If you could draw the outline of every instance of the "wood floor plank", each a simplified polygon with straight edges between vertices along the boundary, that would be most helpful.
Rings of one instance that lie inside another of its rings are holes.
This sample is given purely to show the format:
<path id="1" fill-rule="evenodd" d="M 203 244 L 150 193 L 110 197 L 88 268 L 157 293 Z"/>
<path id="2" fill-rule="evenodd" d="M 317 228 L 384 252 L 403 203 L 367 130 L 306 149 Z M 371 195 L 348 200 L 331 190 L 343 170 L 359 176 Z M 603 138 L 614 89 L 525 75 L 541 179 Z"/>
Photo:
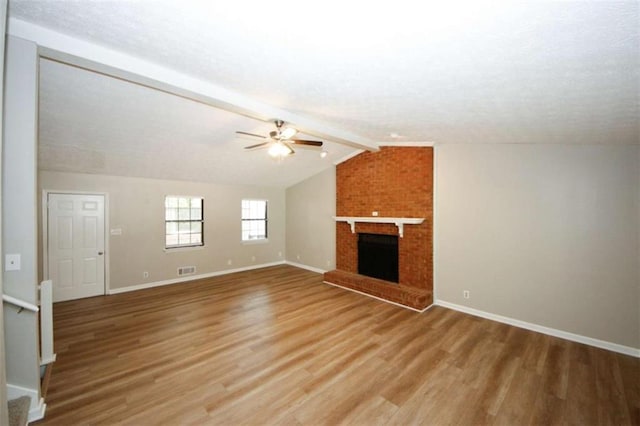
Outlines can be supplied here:
<path id="1" fill-rule="evenodd" d="M 455 387 L 460 376 L 461 370 L 444 362 L 440 362 L 435 365 L 431 372 L 430 379 L 424 381 L 418 389 L 402 404 L 391 418 L 388 424 L 397 426 L 411 424 L 435 424 L 435 418 L 440 410 L 450 407 L 449 402 L 450 392 L 455 392 Z"/>
<path id="2" fill-rule="evenodd" d="M 598 418 L 598 401 L 596 383 L 596 371 L 595 366 L 592 366 L 589 360 L 590 356 L 587 359 L 582 357 L 582 351 L 574 346 L 572 353 L 579 354 L 569 366 L 569 378 L 566 402 L 565 414 L 566 424 L 577 425 L 586 424 L 589 420 L 594 421 Z"/>
<path id="3" fill-rule="evenodd" d="M 544 391 L 554 395 L 561 399 L 566 399 L 568 386 L 569 368 L 569 351 L 567 342 L 554 339 L 549 348 L 545 367 L 543 371 L 543 385 Z"/>
<path id="4" fill-rule="evenodd" d="M 540 392 L 540 384 L 541 378 L 534 372 L 529 371 L 522 367 L 516 371 L 501 407 L 496 416 L 495 421 L 495 425 L 503 425 L 507 426 L 519 423 L 523 423 L 523 419 L 526 419 L 528 415 L 531 415 L 531 408 L 535 405 L 537 397 Z"/>
<path id="5" fill-rule="evenodd" d="M 619 366 L 621 375 L 624 382 L 623 386 L 629 409 L 630 419 L 632 424 L 640 425 L 640 359 L 629 356 L 617 356 L 616 358 Z"/>
<path id="6" fill-rule="evenodd" d="M 538 425 L 549 425 L 547 426 L 573 424 L 566 420 L 565 416 L 567 412 L 565 409 L 566 401 L 545 392 L 539 391 L 535 402 L 533 408 L 528 424 L 533 426 Z M 571 420 L 575 421 L 577 417 L 572 417 Z M 587 424 L 585 423 L 576 423 L 579 424 Z"/>
<path id="7" fill-rule="evenodd" d="M 596 359 L 595 363 L 596 369 L 596 386 L 598 398 L 598 415 L 601 424 L 626 424 L 630 423 L 630 411 L 627 402 L 625 389 L 618 363 L 618 356 L 608 351 L 594 349 L 593 352 Z"/>
<path id="8" fill-rule="evenodd" d="M 121 424 L 125 425 L 168 424 L 258 424 L 297 425 L 319 424 L 384 425 L 429 424 L 485 425 L 500 424 L 638 424 L 640 420 L 640 360 L 479 318 L 436 306 L 421 314 L 322 283 L 322 275 L 289 266 L 279 266 L 133 292 L 54 304 L 54 322 L 56 361 L 49 383 L 46 418 L 39 425 Z"/>

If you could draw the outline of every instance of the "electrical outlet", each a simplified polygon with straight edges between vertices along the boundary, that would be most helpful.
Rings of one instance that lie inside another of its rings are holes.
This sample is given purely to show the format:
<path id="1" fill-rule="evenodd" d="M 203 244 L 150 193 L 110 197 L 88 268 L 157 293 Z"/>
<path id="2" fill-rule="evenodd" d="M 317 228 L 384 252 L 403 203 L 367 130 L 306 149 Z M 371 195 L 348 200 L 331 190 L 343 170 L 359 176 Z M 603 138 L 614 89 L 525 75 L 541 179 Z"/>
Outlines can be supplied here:
<path id="1" fill-rule="evenodd" d="M 227 265 L 232 265 L 232 261 L 230 258 L 227 262 Z"/>
<path id="2" fill-rule="evenodd" d="M 148 271 L 144 271 L 143 274 L 143 278 L 149 278 L 149 273 Z"/>
<path id="3" fill-rule="evenodd" d="M 331 260 L 327 260 L 327 266 L 330 267 L 331 265 Z"/>
<path id="4" fill-rule="evenodd" d="M 256 261 L 256 257 L 254 256 L 252 256 L 251 259 L 252 262 L 255 262 Z"/>
<path id="5" fill-rule="evenodd" d="M 465 299 L 469 299 L 470 298 L 470 294 L 469 290 L 464 290 L 463 292 L 463 296 Z"/>
<path id="6" fill-rule="evenodd" d="M 282 252 L 279 251 L 278 253 L 278 257 L 282 257 Z"/>
<path id="7" fill-rule="evenodd" d="M 300 254 L 297 254 L 296 257 L 297 260 L 300 260 Z"/>

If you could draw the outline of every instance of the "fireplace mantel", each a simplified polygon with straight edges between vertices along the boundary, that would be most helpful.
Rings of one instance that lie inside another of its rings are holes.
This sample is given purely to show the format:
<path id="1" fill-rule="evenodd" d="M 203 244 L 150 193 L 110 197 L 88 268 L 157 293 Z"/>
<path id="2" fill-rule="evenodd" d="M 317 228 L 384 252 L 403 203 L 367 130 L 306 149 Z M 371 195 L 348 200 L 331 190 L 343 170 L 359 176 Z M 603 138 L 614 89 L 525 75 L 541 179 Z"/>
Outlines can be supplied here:
<path id="1" fill-rule="evenodd" d="M 425 218 L 405 218 L 383 217 L 356 217 L 334 216 L 335 222 L 346 222 L 350 225 L 352 233 L 355 233 L 355 222 L 376 223 L 390 223 L 396 225 L 398 228 L 398 233 L 401 238 L 403 237 L 404 224 L 418 225 L 422 223 Z"/>

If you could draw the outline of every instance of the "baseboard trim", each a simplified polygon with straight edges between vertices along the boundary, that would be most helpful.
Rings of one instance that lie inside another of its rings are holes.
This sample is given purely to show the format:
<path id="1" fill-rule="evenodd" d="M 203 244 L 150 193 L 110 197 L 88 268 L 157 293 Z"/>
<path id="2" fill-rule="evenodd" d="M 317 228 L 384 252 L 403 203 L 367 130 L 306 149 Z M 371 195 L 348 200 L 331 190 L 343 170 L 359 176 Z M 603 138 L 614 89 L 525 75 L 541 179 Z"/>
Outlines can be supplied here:
<path id="1" fill-rule="evenodd" d="M 46 408 L 46 404 L 44 403 L 44 399 L 39 396 L 39 392 L 36 390 L 10 384 L 7 384 L 7 400 L 10 400 L 18 398 L 22 396 L 28 396 L 31 400 L 28 419 L 29 423 L 43 419 L 45 415 Z"/>
<path id="2" fill-rule="evenodd" d="M 225 270 L 202 274 L 195 275 L 191 275 L 179 278 L 141 284 L 118 288 L 109 290 L 107 294 L 111 295 L 123 293 L 156 287 L 181 283 L 206 278 L 208 278 L 257 269 L 285 264 L 285 261 L 276 261 L 278 262 L 273 262 L 250 266 Z"/>
<path id="3" fill-rule="evenodd" d="M 378 297 L 370 294 L 346 287 L 333 283 L 327 281 L 323 281 L 323 283 L 342 289 L 363 295 L 380 301 L 413 311 L 418 313 L 422 313 L 426 311 L 433 306 L 433 304 L 426 307 L 421 310 L 405 305 L 395 302 Z"/>
<path id="4" fill-rule="evenodd" d="M 479 317 L 525 329 L 560 338 L 567 340 L 592 346 L 635 357 L 640 359 L 640 349 L 630 347 L 589 337 L 568 332 L 523 321 L 512 318 L 499 315 L 452 303 L 440 300 L 436 300 L 434 304 L 440 306 Z"/>
<path id="5" fill-rule="evenodd" d="M 44 419 L 46 410 L 46 403 L 45 403 L 43 398 L 40 398 L 36 408 L 32 408 L 29 413 L 29 423 L 34 422 L 38 420 Z"/>
<path id="6" fill-rule="evenodd" d="M 283 262 L 288 265 L 307 270 L 321 274 L 323 274 L 328 271 L 322 269 L 294 262 L 288 261 Z"/>

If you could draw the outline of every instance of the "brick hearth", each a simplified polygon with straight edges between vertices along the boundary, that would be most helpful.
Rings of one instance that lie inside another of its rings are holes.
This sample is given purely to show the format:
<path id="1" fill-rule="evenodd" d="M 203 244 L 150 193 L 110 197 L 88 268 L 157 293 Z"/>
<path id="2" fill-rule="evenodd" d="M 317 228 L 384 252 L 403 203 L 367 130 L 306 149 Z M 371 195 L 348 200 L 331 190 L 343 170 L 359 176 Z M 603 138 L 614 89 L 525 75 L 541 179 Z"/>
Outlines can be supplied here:
<path id="1" fill-rule="evenodd" d="M 365 152 L 338 165 L 336 170 L 337 216 L 371 217 L 374 210 L 381 217 L 422 217 L 426 219 L 421 225 L 404 225 L 404 238 L 399 238 L 399 284 L 357 274 L 357 233 L 391 234 L 397 236 L 398 230 L 394 224 L 356 223 L 355 234 L 351 232 L 350 225 L 342 222 L 336 224 L 336 270 L 325 273 L 325 281 L 418 309 L 422 309 L 433 303 L 433 254 L 432 234 L 433 204 L 433 147 L 384 147 L 378 152 Z"/>

